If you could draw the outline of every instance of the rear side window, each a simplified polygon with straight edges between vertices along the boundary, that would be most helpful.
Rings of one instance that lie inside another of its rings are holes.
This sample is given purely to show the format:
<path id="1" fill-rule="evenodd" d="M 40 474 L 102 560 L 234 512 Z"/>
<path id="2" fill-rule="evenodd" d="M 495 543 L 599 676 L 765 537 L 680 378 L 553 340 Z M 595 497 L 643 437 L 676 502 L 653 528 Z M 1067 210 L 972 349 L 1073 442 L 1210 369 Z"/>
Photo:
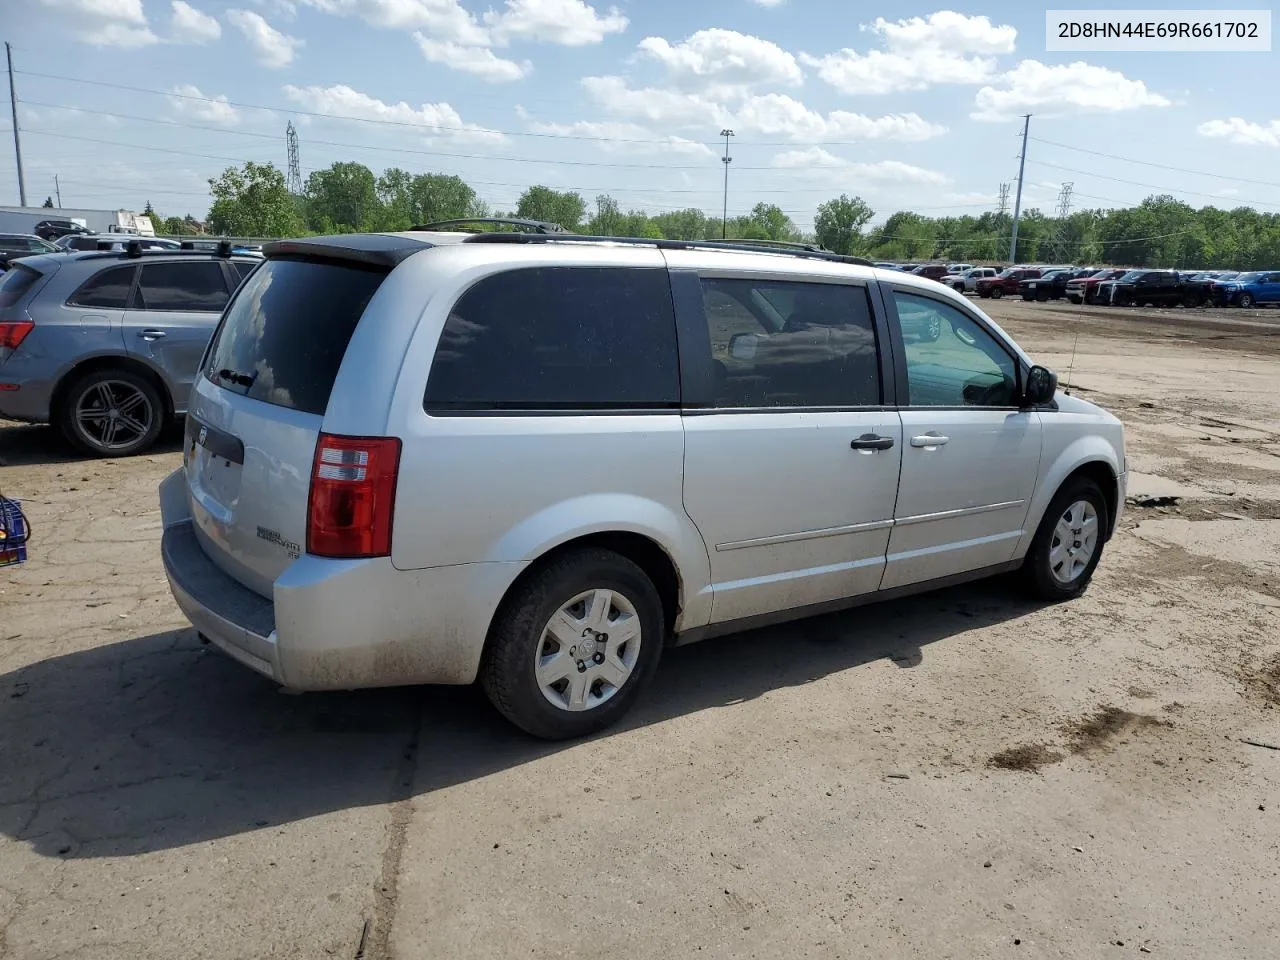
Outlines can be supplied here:
<path id="1" fill-rule="evenodd" d="M 385 270 L 314 261 L 268 260 L 241 285 L 214 336 L 205 369 L 206 378 L 226 389 L 271 404 L 314 414 L 324 414 L 344 353 L 367 305 L 387 274 Z"/>
<path id="2" fill-rule="evenodd" d="M 227 302 L 229 296 L 220 263 L 213 261 L 191 261 L 187 262 L 155 262 L 142 265 L 138 291 L 142 309 L 151 310 L 220 312 Z"/>
<path id="3" fill-rule="evenodd" d="M 0 309 L 11 307 L 18 303 L 31 289 L 40 278 L 42 274 L 21 264 L 15 264 L 12 268 L 0 276 Z"/>
<path id="4" fill-rule="evenodd" d="M 674 313 L 666 269 L 657 268 L 552 267 L 514 270 L 482 279 L 458 300 L 446 321 L 426 387 L 425 407 L 430 413 L 457 410 L 626 409 L 678 407 L 679 377 Z"/>
<path id="5" fill-rule="evenodd" d="M 701 287 L 710 340 L 714 380 L 713 403 L 716 408 L 875 406 L 881 402 L 877 347 L 867 291 L 864 287 L 837 284 L 730 278 L 703 278 Z"/>
<path id="6" fill-rule="evenodd" d="M 257 262 L 237 261 L 231 261 L 231 265 L 236 272 L 239 282 L 242 282 L 254 269 L 258 264 Z"/>
<path id="7" fill-rule="evenodd" d="M 68 302 L 75 305 L 105 309 L 125 309 L 133 283 L 136 266 L 130 265 L 110 268 L 96 274 L 83 284 L 72 296 Z"/>

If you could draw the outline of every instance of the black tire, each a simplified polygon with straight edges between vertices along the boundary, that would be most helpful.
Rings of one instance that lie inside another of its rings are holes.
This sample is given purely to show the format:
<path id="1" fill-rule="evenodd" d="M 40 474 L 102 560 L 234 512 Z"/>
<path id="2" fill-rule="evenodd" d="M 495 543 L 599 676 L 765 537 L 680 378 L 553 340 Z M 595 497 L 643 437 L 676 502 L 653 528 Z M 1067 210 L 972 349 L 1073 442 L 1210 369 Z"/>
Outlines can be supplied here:
<path id="1" fill-rule="evenodd" d="M 662 601 L 652 582 L 638 565 L 612 551 L 590 548 L 569 552 L 549 562 L 518 586 L 501 604 L 491 627 L 480 679 L 491 702 L 512 723 L 533 736 L 551 741 L 587 736 L 615 723 L 632 705 L 656 669 L 666 637 Z M 552 615 L 579 594 L 595 589 L 608 589 L 620 594 L 631 604 L 640 622 L 640 649 L 630 675 L 614 693 L 597 706 L 576 712 L 554 705 L 542 691 L 535 676 L 534 663 Z"/>
<path id="2" fill-rule="evenodd" d="M 1243 309 L 1251 309 L 1255 304 L 1255 300 L 1252 294 L 1246 293 L 1241 293 L 1237 301 L 1238 306 Z"/>
<path id="3" fill-rule="evenodd" d="M 990 298 L 991 294 L 990 290 L 983 289 L 983 290 L 978 291 L 980 298 Z"/>
<path id="4" fill-rule="evenodd" d="M 1041 302 L 1046 302 L 1051 298 L 1047 292 L 1037 291 L 1035 297 L 1036 301 Z"/>
<path id="5" fill-rule="evenodd" d="M 84 375 L 71 384 L 56 414 L 57 423 L 62 433 L 74 447 L 91 455 L 104 458 L 131 456 L 151 447 L 159 436 L 165 424 L 166 406 L 160 393 L 148 379 L 130 371 L 115 369 L 100 369 Z M 135 391 L 140 400 L 138 407 L 130 409 L 129 413 L 145 412 L 145 416 L 129 417 L 142 425 L 140 431 L 130 427 L 121 440 L 108 443 L 105 430 L 95 435 L 91 426 L 79 413 L 84 407 L 95 407 L 95 395 L 104 389 L 111 391 Z"/>
<path id="6" fill-rule="evenodd" d="M 1004 294 L 1004 291 L 1002 287 L 996 286 L 991 289 L 990 294 L 991 298 L 998 299 L 1002 298 Z"/>
<path id="7" fill-rule="evenodd" d="M 1187 308 L 1195 308 L 1202 305 L 1202 298 L 1197 294 L 1193 292 L 1187 292 L 1182 299 L 1183 306 Z"/>
<path id="8" fill-rule="evenodd" d="M 1068 297 L 1069 301 L 1073 304 L 1079 305 L 1084 302 L 1082 297 L 1078 295 L 1069 295 Z"/>
<path id="9" fill-rule="evenodd" d="M 1057 493 L 1046 510 L 1021 568 L 1024 585 L 1032 597 L 1051 602 L 1060 602 L 1079 596 L 1087 587 L 1102 555 L 1110 520 L 1105 497 L 1096 484 L 1084 477 L 1068 481 Z M 1055 531 L 1059 521 L 1071 506 L 1083 500 L 1091 504 L 1096 515 L 1098 528 L 1094 550 L 1087 564 L 1075 577 L 1068 581 L 1061 580 L 1053 572 L 1050 554 L 1054 547 Z"/>

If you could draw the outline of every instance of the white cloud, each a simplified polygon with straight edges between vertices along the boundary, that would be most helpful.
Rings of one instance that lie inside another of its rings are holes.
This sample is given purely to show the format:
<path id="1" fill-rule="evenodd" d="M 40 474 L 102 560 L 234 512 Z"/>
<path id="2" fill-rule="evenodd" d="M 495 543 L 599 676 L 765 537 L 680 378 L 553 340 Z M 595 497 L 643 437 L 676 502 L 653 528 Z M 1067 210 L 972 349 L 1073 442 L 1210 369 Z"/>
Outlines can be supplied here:
<path id="1" fill-rule="evenodd" d="M 44 5 L 63 12 L 77 39 L 94 46 L 103 47 L 137 48 L 158 43 L 159 39 L 150 28 L 140 0 L 43 0 Z"/>
<path id="2" fill-rule="evenodd" d="M 993 24 L 987 16 L 968 16 L 950 11 L 939 11 L 928 16 L 891 21 L 880 18 L 861 28 L 880 37 L 885 49 L 859 52 L 849 48 L 819 57 L 801 53 L 801 63 L 817 68 L 819 77 L 840 91 L 851 94 L 877 94 L 922 89 L 941 84 L 979 84 L 992 77 L 997 69 L 996 55 L 1013 52 L 1018 31 L 1012 26 Z"/>
<path id="3" fill-rule="evenodd" d="M 752 0 L 752 2 L 759 6 L 769 8 L 781 6 L 786 0 Z"/>
<path id="4" fill-rule="evenodd" d="M 951 11 L 938 11 L 924 18 L 914 17 L 891 22 L 879 17 L 865 29 L 881 35 L 890 50 L 903 53 L 926 49 L 959 53 L 1000 54 L 1012 53 L 1015 49 L 1017 30 L 1010 25 L 994 25 L 987 16 L 968 16 Z"/>
<path id="5" fill-rule="evenodd" d="M 1232 117 L 1225 120 L 1216 119 L 1200 124 L 1196 129 L 1200 135 L 1211 138 L 1225 139 L 1232 143 L 1243 145 L 1257 145 L 1275 147 L 1280 147 L 1280 120 L 1273 120 L 1265 124 L 1248 121 L 1239 117 Z M 1223 190 L 1222 195 L 1228 195 Z"/>
<path id="6" fill-rule="evenodd" d="M 741 90 L 756 84 L 782 84 L 795 86 L 802 83 L 803 76 L 795 57 L 772 42 L 726 29 L 713 28 L 695 32 L 685 40 L 675 45 L 660 37 L 646 37 L 637 45 L 640 51 L 664 65 L 670 77 L 678 83 L 687 84 L 694 83 L 710 91 L 724 91 Z"/>
<path id="7" fill-rule="evenodd" d="M 864 181 L 878 183 L 903 184 L 946 184 L 950 179 L 941 173 L 893 160 L 886 160 L 868 163 L 853 162 L 837 156 L 819 147 L 811 147 L 803 150 L 784 151 L 774 156 L 771 165 L 776 168 L 792 170 L 800 174 L 808 173 L 823 179 L 837 179 L 847 182 Z"/>
<path id="8" fill-rule="evenodd" d="M 1080 61 L 1050 66 L 1034 60 L 1025 60 L 996 80 L 997 86 L 984 86 L 977 93 L 972 118 L 993 121 L 1006 120 L 1029 112 L 1049 116 L 1087 112 L 1116 112 L 1146 107 L 1165 107 L 1172 103 L 1166 98 L 1148 90 L 1143 81 L 1127 79 L 1122 73 Z"/>
<path id="9" fill-rule="evenodd" d="M 459 71 L 469 73 L 491 82 L 501 82 L 518 80 L 532 72 L 532 65 L 527 61 L 519 62 L 499 57 L 486 47 L 470 46 L 428 37 L 416 30 L 413 36 L 425 58 L 429 61 L 442 64 Z"/>
<path id="10" fill-rule="evenodd" d="M 583 0 L 506 0 L 505 9 L 500 12 L 490 11 L 484 15 L 484 21 L 490 27 L 495 43 L 504 44 L 514 38 L 536 40 L 567 46 L 582 46 L 599 43 L 609 34 L 623 32 L 630 21 L 614 6 L 603 16 Z"/>
<path id="11" fill-rule="evenodd" d="M 516 112 L 528 121 L 529 132 L 597 139 L 597 145 L 605 152 L 641 153 L 691 156 L 711 158 L 717 156 L 705 143 L 670 135 L 664 137 L 641 125 L 622 121 L 578 121 L 568 124 L 532 121 L 519 106 Z"/>
<path id="12" fill-rule="evenodd" d="M 240 30 L 256 53 L 259 63 L 270 68 L 282 68 L 292 63 L 298 49 L 305 45 L 303 40 L 287 35 L 274 28 L 258 13 L 233 8 L 227 11 L 226 20 Z"/>
<path id="13" fill-rule="evenodd" d="M 425 103 L 416 109 L 405 102 L 387 103 L 344 85 L 339 84 L 327 87 L 316 86 L 298 87 L 289 84 L 282 88 L 286 97 L 311 111 L 329 116 L 335 119 L 369 120 L 422 129 L 433 137 L 446 136 L 452 139 L 493 143 L 505 139 L 500 132 L 482 127 L 473 123 L 464 123 L 456 110 L 447 103 Z"/>
<path id="14" fill-rule="evenodd" d="M 221 35 L 221 27 L 216 18 L 198 10 L 182 0 L 171 0 L 172 16 L 170 32 L 170 40 L 175 43 L 185 43 L 202 44 L 218 40 Z"/>
<path id="15" fill-rule="evenodd" d="M 655 88 L 630 88 L 622 77 L 615 76 L 587 76 L 579 82 L 592 98 L 609 112 L 617 116 L 636 118 L 655 124 L 686 126 L 722 126 L 731 122 L 731 115 L 722 105 L 699 95 Z"/>
<path id="16" fill-rule="evenodd" d="M 541 41 L 566 46 L 581 46 L 598 43 L 607 35 L 625 30 L 629 20 L 614 7 L 602 15 L 584 0 L 506 0 L 503 10 L 485 12 L 482 22 L 456 0 L 303 0 L 307 5 L 330 14 L 359 17 L 374 27 L 397 30 L 417 29 L 434 39 L 468 47 L 508 46 L 513 40 Z"/>
<path id="17" fill-rule="evenodd" d="M 463 8 L 457 0 L 302 0 L 305 4 L 326 13 L 345 16 L 355 16 L 376 27 L 395 30 L 422 29 L 434 37 L 467 46 L 486 46 L 492 43 L 488 31 L 480 25 L 474 15 Z"/>
<path id="18" fill-rule="evenodd" d="M 266 10 L 272 16 L 289 21 L 295 20 L 297 15 L 297 7 L 294 0 L 253 0 L 255 5 Z"/>
<path id="19" fill-rule="evenodd" d="M 946 127 L 925 120 L 915 113 L 887 115 L 875 118 L 844 111 L 834 111 L 824 116 L 792 98 L 781 94 L 767 94 L 750 98 L 736 111 L 733 125 L 736 130 L 754 130 L 766 134 L 780 134 L 795 140 L 819 140 L 830 139 L 922 141 L 947 133 Z"/>
<path id="20" fill-rule="evenodd" d="M 180 84 L 173 87 L 169 99 L 174 112 L 203 121 L 235 126 L 240 120 L 240 114 L 229 102 L 225 95 L 209 97 L 202 93 L 196 86 L 189 84 Z"/>

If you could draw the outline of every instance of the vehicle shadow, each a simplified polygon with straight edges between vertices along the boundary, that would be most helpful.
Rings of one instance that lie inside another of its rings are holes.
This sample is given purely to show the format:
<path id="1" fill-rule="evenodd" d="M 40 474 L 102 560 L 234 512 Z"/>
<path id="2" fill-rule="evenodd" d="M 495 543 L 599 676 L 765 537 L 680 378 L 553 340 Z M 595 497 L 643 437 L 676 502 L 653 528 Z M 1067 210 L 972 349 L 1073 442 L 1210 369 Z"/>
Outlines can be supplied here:
<path id="1" fill-rule="evenodd" d="M 74 448 L 56 428 L 47 425 L 23 424 L 0 420 L 0 466 L 23 466 L 81 462 L 97 459 Z M 162 432 L 156 445 L 139 455 L 170 453 L 182 451 L 182 426 L 171 424 Z"/>
<path id="2" fill-rule="evenodd" d="M 50 658 L 0 676 L 0 832 L 51 858 L 127 856 L 188 845 L 343 809 L 387 802 L 473 780 L 576 746 L 532 740 L 502 721 L 476 688 L 408 688 L 325 694 L 289 695 L 206 646 L 187 628 Z M 778 688 L 803 684 L 886 657 L 905 669 L 920 663 L 929 644 L 1024 615 L 1037 608 L 994 581 L 667 650 L 656 681 L 621 726 L 601 738 L 709 709 L 728 708 Z"/>

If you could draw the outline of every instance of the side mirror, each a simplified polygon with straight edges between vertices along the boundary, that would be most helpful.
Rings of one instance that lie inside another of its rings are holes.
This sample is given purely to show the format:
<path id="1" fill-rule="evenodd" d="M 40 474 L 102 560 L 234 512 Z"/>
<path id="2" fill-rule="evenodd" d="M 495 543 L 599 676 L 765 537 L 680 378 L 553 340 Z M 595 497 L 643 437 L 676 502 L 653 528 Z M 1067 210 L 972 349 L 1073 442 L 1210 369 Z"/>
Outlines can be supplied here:
<path id="1" fill-rule="evenodd" d="M 741 361 L 752 361 L 757 355 L 758 339 L 757 335 L 749 333 L 740 333 L 732 336 L 729 342 L 729 354 L 733 359 Z"/>
<path id="2" fill-rule="evenodd" d="M 1036 365 L 1031 367 L 1027 375 L 1023 395 L 1023 405 L 1029 407 L 1047 404 L 1053 400 L 1057 392 L 1058 380 L 1057 375 L 1044 366 Z"/>

